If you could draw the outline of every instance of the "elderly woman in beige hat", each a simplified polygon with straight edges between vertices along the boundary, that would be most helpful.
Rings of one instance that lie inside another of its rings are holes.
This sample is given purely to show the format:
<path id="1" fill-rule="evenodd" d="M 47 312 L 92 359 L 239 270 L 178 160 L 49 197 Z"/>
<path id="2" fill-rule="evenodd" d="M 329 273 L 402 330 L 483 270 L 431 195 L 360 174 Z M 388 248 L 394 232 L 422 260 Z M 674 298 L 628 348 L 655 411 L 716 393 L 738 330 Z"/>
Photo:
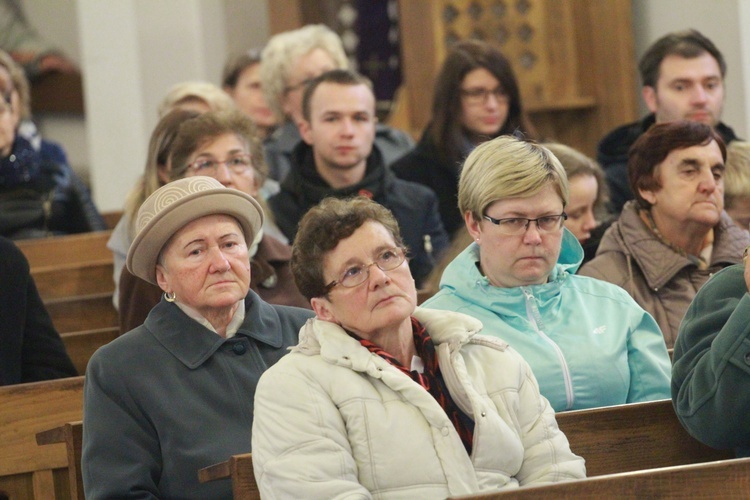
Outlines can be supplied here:
<path id="1" fill-rule="evenodd" d="M 132 273 L 164 290 L 163 300 L 150 312 L 144 324 L 96 351 L 87 368 L 84 401 L 83 475 L 86 498 L 143 497 L 176 498 L 232 498 L 231 485 L 226 482 L 198 483 L 197 470 L 237 454 L 251 451 L 249 433 L 253 418 L 253 398 L 259 375 L 286 353 L 286 348 L 296 343 L 298 330 L 312 313 L 303 309 L 267 304 L 249 288 L 251 270 L 248 248 L 258 234 L 263 221 L 263 210 L 249 194 L 225 187 L 213 178 L 199 176 L 173 181 L 154 192 L 140 208 L 136 222 L 138 232 L 128 252 L 127 267 Z"/>

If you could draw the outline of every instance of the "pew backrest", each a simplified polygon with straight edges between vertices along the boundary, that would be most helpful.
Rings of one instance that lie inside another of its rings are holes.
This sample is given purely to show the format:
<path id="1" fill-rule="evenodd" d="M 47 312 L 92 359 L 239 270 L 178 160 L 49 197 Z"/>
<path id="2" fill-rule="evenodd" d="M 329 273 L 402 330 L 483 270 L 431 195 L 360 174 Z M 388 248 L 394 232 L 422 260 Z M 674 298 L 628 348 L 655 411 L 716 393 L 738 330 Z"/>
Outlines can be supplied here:
<path id="1" fill-rule="evenodd" d="M 656 401 L 558 413 L 556 417 L 558 425 L 568 439 L 572 451 L 586 460 L 587 476 L 591 476 L 704 462 L 734 458 L 734 452 L 715 450 L 701 443 L 686 432 L 675 415 L 671 400 Z"/>
<path id="2" fill-rule="evenodd" d="M 254 475 L 251 452 L 232 456 L 229 460 L 198 470 L 199 482 L 203 483 L 216 480 L 231 480 L 232 484 L 233 496 L 236 499 L 251 500 L 260 500 L 260 494 Z"/>
<path id="3" fill-rule="evenodd" d="M 66 447 L 68 474 L 68 478 L 70 486 L 70 498 L 74 500 L 85 500 L 82 477 L 81 465 L 82 453 L 82 421 L 77 421 L 68 423 L 36 434 L 36 441 L 39 446 L 54 444 L 64 443 Z"/>
<path id="4" fill-rule="evenodd" d="M 45 499 L 68 498 L 70 488 L 67 468 L 68 460 L 65 445 L 38 446 L 35 439 L 37 433 L 74 421 L 82 420 L 83 402 L 83 377 L 72 378 L 0 387 L 0 472 L 0 490 L 7 492 L 10 498 L 32 498 Z"/>
<path id="5" fill-rule="evenodd" d="M 15 242 L 18 247 L 25 255 L 33 272 L 37 268 L 45 268 L 71 264 L 84 264 L 92 262 L 107 260 L 113 261 L 112 252 L 105 246 L 113 231 L 107 230 L 79 234 L 24 240 L 19 240 Z"/>
<path id="6" fill-rule="evenodd" d="M 750 491 L 750 458 L 743 458 L 695 464 L 606 475 L 585 479 L 542 486 L 533 486 L 482 494 L 451 497 L 456 500 L 546 500 L 596 498 L 608 499 L 621 498 L 747 498 Z"/>

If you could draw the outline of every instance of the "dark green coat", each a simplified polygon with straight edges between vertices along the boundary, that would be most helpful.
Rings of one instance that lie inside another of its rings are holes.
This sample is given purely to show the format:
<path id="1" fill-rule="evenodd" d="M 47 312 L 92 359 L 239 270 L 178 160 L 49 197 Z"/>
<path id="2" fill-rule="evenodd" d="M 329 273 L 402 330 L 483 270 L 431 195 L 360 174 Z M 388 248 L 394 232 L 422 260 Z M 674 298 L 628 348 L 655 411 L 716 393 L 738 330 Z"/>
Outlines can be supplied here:
<path id="1" fill-rule="evenodd" d="M 672 377 L 672 398 L 678 417 L 689 433 L 707 445 L 721 449 L 735 449 L 739 456 L 750 456 L 750 340 L 750 298 L 744 279 L 742 265 L 733 265 L 716 274 L 701 288 L 689 308 L 680 327 L 674 350 Z"/>

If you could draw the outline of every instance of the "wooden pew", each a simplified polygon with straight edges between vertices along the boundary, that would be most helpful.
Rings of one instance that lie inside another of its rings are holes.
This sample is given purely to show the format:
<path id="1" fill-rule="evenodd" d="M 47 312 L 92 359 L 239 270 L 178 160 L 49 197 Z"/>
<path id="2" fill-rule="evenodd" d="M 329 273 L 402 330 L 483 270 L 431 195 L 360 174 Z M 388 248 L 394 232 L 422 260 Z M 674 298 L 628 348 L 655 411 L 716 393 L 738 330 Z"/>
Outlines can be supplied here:
<path id="1" fill-rule="evenodd" d="M 89 360 L 95 351 L 103 345 L 113 340 L 119 336 L 119 326 L 67 333 L 60 334 L 67 352 L 79 374 L 84 375 Z"/>
<path id="2" fill-rule="evenodd" d="M 559 427 L 567 436 L 572 451 L 586 460 L 587 476 L 591 476 L 704 462 L 734 458 L 734 452 L 715 450 L 699 442 L 686 432 L 675 415 L 671 399 L 591 409 L 556 413 L 556 419 Z"/>
<path id="3" fill-rule="evenodd" d="M 252 500 L 260 500 L 260 494 L 254 475 L 251 452 L 232 456 L 228 461 L 223 462 L 198 470 L 199 483 L 203 483 L 216 480 L 222 480 L 231 479 L 232 483 L 233 496 L 235 499 Z"/>
<path id="4" fill-rule="evenodd" d="M 105 260 L 113 260 L 112 252 L 105 246 L 111 234 L 111 230 L 37 239 L 21 240 L 14 242 L 24 254 L 29 262 L 32 272 L 38 267 L 51 267 L 69 264 L 85 264 Z"/>
<path id="5" fill-rule="evenodd" d="M 74 500 L 85 500 L 82 477 L 81 465 L 82 451 L 82 421 L 76 421 L 67 423 L 61 426 L 45 431 L 36 434 L 36 440 L 38 445 L 46 445 L 62 443 L 66 444 L 66 450 L 68 470 L 68 478 L 70 486 L 70 498 Z"/>
<path id="6" fill-rule="evenodd" d="M 114 291 L 113 272 L 114 265 L 112 258 L 94 261 L 84 263 L 74 263 L 40 267 L 33 268 L 31 274 L 41 297 L 45 303 L 50 300 L 73 296 L 80 296 L 107 293 L 111 296 Z"/>
<path id="7" fill-rule="evenodd" d="M 86 295 L 60 298 L 47 301 L 45 305 L 57 330 L 61 334 L 65 333 L 107 328 L 119 326 L 118 314 L 112 302 L 112 293 L 100 293 Z"/>
<path id="8" fill-rule="evenodd" d="M 533 486 L 482 494 L 450 497 L 454 499 L 471 500 L 503 500 L 518 499 L 549 500 L 591 498 L 746 498 L 750 493 L 750 458 L 745 458 L 646 470 L 608 475 L 544 486 Z"/>
<path id="9" fill-rule="evenodd" d="M 73 421 L 82 420 L 83 402 L 83 376 L 65 379 L 0 387 L 0 473 L 0 491 L 6 492 L 11 499 L 54 499 L 70 497 L 67 467 L 68 460 L 65 445 L 37 446 L 35 439 L 37 433 Z"/>

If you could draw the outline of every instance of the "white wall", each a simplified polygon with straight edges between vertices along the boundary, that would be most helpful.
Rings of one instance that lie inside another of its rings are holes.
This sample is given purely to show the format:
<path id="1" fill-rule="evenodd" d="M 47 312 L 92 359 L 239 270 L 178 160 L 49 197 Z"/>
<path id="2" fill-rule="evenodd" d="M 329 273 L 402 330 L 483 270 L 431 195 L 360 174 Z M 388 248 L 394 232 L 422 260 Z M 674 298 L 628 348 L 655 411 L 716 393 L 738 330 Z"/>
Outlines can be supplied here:
<path id="1" fill-rule="evenodd" d="M 726 59 L 727 67 L 725 105 L 722 120 L 733 129 L 740 137 L 747 138 L 750 127 L 748 108 L 750 95 L 750 84 L 748 72 L 750 59 L 750 32 L 742 27 L 750 26 L 750 0 L 633 0 L 633 22 L 636 56 L 638 60 L 652 42 L 670 32 L 690 28 L 695 28 L 714 42 Z M 647 110 L 643 105 L 643 114 Z"/>
<path id="2" fill-rule="evenodd" d="M 102 211 L 120 210 L 129 189 L 142 171 L 150 133 L 157 121 L 156 109 L 167 90 L 176 83 L 189 80 L 204 80 L 219 83 L 223 66 L 229 55 L 263 43 L 268 37 L 267 0 L 25 0 L 24 8 L 31 23 L 49 39 L 59 45 L 81 68 L 83 74 L 86 117 L 38 116 L 43 134 L 64 144 L 75 170 L 88 174 L 95 201 Z"/>

